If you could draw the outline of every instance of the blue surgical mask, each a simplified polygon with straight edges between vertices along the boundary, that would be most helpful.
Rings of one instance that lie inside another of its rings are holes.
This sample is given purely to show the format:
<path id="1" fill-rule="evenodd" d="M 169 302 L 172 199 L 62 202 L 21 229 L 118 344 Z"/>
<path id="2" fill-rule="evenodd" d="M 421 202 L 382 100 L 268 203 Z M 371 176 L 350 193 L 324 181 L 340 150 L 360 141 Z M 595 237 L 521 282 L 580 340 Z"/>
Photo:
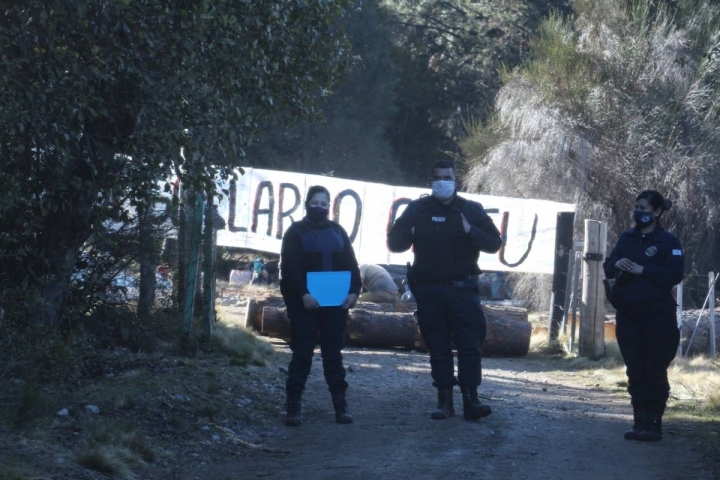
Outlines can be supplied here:
<path id="1" fill-rule="evenodd" d="M 440 180 L 438 181 L 433 181 L 431 184 L 432 191 L 432 195 L 439 200 L 443 201 L 450 199 L 453 195 L 455 191 L 455 181 Z"/>
<path id="2" fill-rule="evenodd" d="M 654 220 L 650 212 L 640 211 L 636 210 L 633 215 L 634 221 L 638 227 L 643 228 L 649 226 Z"/>

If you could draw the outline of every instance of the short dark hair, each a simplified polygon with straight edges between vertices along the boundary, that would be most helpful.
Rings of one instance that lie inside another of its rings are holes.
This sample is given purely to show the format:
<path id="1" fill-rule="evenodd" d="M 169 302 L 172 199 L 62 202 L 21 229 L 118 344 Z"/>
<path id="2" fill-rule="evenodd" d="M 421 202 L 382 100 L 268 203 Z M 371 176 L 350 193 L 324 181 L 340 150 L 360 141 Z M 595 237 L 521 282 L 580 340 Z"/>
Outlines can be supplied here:
<path id="1" fill-rule="evenodd" d="M 308 207 L 311 199 L 315 194 L 320 193 L 324 193 L 328 198 L 328 202 L 330 199 L 330 194 L 328 190 L 323 186 L 317 185 L 315 186 L 311 186 L 308 191 L 306 196 L 305 203 L 305 207 Z"/>
<path id="2" fill-rule="evenodd" d="M 435 161 L 432 166 L 430 171 L 431 175 L 435 169 L 442 169 L 449 168 L 453 170 L 453 173 L 455 173 L 455 166 L 453 162 L 449 160 L 444 159 L 440 159 L 440 160 Z"/>
<path id="3" fill-rule="evenodd" d="M 672 207 L 672 203 L 670 200 L 666 199 L 658 192 L 654 190 L 645 190 L 637 196 L 636 200 L 646 199 L 650 205 L 654 210 L 659 209 L 664 212 L 668 210 Z"/>

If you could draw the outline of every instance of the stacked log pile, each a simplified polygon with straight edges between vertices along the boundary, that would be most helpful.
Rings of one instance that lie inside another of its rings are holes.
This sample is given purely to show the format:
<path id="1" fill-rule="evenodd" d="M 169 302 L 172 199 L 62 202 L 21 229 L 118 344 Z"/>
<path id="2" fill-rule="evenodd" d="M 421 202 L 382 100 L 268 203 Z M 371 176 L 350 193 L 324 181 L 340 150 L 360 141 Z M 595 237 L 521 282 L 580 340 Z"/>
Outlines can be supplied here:
<path id="1" fill-rule="evenodd" d="M 401 303 L 395 304 L 379 304 L 360 302 L 349 311 L 346 344 L 350 346 L 373 348 L 388 348 L 397 347 L 415 350 L 426 350 L 414 314 L 414 304 Z M 523 356 L 528 353 L 532 329 L 527 317 L 527 309 L 518 307 L 489 305 L 483 306 L 487 324 L 487 333 L 483 351 L 484 356 Z M 290 323 L 281 297 L 255 297 L 248 301 L 246 317 L 246 327 L 254 329 L 263 335 L 290 341 Z"/>

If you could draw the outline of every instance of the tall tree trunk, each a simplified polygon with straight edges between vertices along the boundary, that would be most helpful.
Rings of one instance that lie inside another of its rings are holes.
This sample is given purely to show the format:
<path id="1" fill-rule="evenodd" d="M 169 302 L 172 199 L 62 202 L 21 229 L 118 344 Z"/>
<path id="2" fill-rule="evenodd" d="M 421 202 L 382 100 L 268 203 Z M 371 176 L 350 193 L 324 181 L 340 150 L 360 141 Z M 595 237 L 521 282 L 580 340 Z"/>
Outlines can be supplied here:
<path id="1" fill-rule="evenodd" d="M 79 248 L 88 237 L 90 232 L 90 222 L 92 211 L 92 204 L 79 199 L 71 207 L 48 215 L 44 219 L 42 234 L 38 237 L 38 244 L 41 255 L 39 269 L 43 280 L 41 292 L 43 304 L 42 321 L 47 328 L 56 327 L 62 319 L 69 291 L 71 278 L 78 256 Z"/>
<path id="2" fill-rule="evenodd" d="M 139 248 L 138 257 L 140 265 L 140 278 L 138 308 L 138 317 L 142 320 L 147 320 L 152 316 L 153 308 L 155 303 L 156 285 L 156 272 L 158 260 L 156 241 L 154 237 L 154 219 L 152 206 L 148 207 L 138 207 L 139 237 Z"/>

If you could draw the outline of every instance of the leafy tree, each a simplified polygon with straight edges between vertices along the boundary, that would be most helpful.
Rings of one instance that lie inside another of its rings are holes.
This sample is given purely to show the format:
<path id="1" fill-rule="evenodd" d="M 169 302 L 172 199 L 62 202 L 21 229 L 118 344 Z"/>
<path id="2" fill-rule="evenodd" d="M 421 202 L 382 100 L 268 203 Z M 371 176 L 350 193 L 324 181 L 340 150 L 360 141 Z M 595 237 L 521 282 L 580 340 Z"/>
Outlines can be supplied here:
<path id="1" fill-rule="evenodd" d="M 578 203 L 579 217 L 609 221 L 611 240 L 627 227 L 634 195 L 648 188 L 657 189 L 676 203 L 665 219 L 685 244 L 688 270 L 698 273 L 716 267 L 718 246 L 717 223 L 720 187 L 715 180 L 720 173 L 720 27 L 720 5 L 706 0 L 679 0 L 670 6 L 651 1 L 587 0 L 576 2 L 577 18 L 565 20 L 556 15 L 543 24 L 539 38 L 532 45 L 534 59 L 522 68 L 506 73 L 506 83 L 497 97 L 497 115 L 487 129 L 478 124 L 463 146 L 474 165 L 469 178 L 470 189 L 489 193 Z"/>
<path id="2" fill-rule="evenodd" d="M 389 26 L 390 16 L 377 0 L 352 0 L 343 21 L 347 38 L 358 61 L 342 79 L 322 106 L 323 122 L 303 120 L 295 124 L 266 125 L 256 143 L 248 149 L 248 158 L 253 164 L 279 169 L 331 175 L 371 181 L 387 181 L 394 177 L 399 184 L 401 174 L 392 156 L 392 151 L 385 133 L 395 109 L 394 104 L 397 75 L 393 57 L 395 47 Z"/>
<path id="3" fill-rule="evenodd" d="M 159 179 L 178 172 L 186 183 L 208 190 L 216 173 L 225 173 L 242 162 L 243 147 L 250 143 L 260 123 L 279 116 L 313 117 L 317 112 L 315 105 L 352 61 L 340 22 L 344 6 L 343 0 L 241 1 L 237 0 L 156 2 L 148 0 L 27 0 L 0 4 L 0 54 L 5 67 L 0 74 L 0 169 L 4 187 L 0 195 L 0 252 L 0 294 L 5 301 L 16 287 L 40 292 L 43 307 L 35 317 L 53 325 L 60 320 L 78 250 L 92 232 L 102 228 L 105 221 L 126 217 L 123 198 L 139 205 L 149 203 Z"/>
<path id="4" fill-rule="evenodd" d="M 396 157 L 407 178 L 414 184 L 424 184 L 431 164 L 441 155 L 462 156 L 459 142 L 466 132 L 465 122 L 469 119 L 484 120 L 492 107 L 495 95 L 502 84 L 498 71 L 502 65 L 516 66 L 528 56 L 529 40 L 542 20 L 553 10 L 569 13 L 568 2 L 564 0 L 541 2 L 526 0 L 385 0 L 394 13 L 393 23 L 398 50 L 396 61 L 400 74 L 396 98 L 397 112 L 387 133 Z"/>

